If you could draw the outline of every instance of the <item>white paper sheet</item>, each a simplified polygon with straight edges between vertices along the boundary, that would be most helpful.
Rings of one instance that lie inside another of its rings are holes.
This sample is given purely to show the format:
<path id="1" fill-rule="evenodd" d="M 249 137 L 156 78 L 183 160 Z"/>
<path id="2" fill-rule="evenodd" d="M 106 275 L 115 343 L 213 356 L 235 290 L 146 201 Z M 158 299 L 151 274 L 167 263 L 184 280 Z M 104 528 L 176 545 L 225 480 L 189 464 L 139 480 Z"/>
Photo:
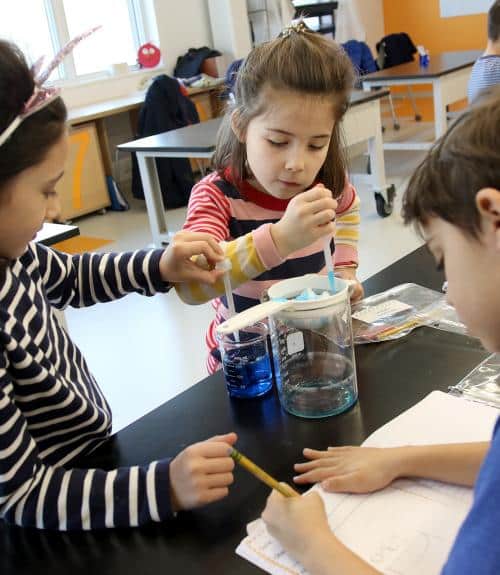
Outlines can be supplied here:
<path id="1" fill-rule="evenodd" d="M 315 486 L 324 500 L 331 528 L 342 542 L 386 575 L 437 575 L 441 570 L 458 530 L 472 503 L 472 489 L 426 480 L 401 479 L 379 492 L 365 495 L 335 494 L 327 493 Z M 372 434 L 363 445 L 376 447 L 417 444 L 430 444 L 489 440 L 499 411 L 493 408 L 435 391 L 423 400 Z M 235 552 L 273 575 L 306 575 L 306 571 L 285 553 L 277 541 L 269 535 L 261 519 L 248 525 L 248 536 L 241 542 Z"/>

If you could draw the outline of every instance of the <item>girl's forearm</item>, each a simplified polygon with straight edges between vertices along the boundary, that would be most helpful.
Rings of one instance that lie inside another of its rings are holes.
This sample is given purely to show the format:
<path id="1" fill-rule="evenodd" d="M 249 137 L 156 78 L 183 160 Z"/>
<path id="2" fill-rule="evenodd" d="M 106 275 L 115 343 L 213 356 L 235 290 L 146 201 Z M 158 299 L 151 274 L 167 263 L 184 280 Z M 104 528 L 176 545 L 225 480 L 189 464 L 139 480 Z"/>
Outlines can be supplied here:
<path id="1" fill-rule="evenodd" d="M 399 476 L 427 478 L 467 486 L 473 486 L 475 482 L 481 465 L 490 446 L 490 442 L 475 442 L 471 443 L 448 444 L 421 446 L 409 446 L 393 448 L 398 461 L 397 466 Z"/>

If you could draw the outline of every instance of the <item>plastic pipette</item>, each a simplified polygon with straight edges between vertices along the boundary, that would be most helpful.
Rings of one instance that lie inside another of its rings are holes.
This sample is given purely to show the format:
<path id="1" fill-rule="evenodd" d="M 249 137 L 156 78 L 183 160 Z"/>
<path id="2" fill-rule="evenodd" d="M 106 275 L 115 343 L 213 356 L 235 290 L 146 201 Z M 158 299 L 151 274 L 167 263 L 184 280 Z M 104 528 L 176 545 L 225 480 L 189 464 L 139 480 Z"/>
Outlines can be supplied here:
<path id="1" fill-rule="evenodd" d="M 231 261 L 226 258 L 216 264 L 215 268 L 224 271 L 223 276 L 223 280 L 229 313 L 229 317 L 233 317 L 236 313 L 230 278 L 230 271 L 232 268 Z M 236 342 L 239 342 L 239 336 L 238 332 L 234 332 L 234 337 Z"/>
<path id="2" fill-rule="evenodd" d="M 332 257 L 330 249 L 330 244 L 331 238 L 327 237 L 325 240 L 323 250 L 329 283 L 329 288 L 332 293 L 335 293 L 335 279 L 333 265 Z"/>

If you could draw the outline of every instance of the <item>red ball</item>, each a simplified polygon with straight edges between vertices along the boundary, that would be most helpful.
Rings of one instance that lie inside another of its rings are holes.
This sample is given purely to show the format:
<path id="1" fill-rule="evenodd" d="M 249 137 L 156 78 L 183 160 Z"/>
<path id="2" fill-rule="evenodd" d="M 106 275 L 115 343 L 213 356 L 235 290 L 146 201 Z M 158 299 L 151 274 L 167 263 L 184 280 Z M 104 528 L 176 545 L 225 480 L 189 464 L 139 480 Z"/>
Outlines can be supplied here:
<path id="1" fill-rule="evenodd" d="M 160 49 L 151 43 L 146 43 L 139 48 L 138 53 L 138 61 L 141 67 L 152 68 L 158 65 L 160 61 L 161 55 Z"/>

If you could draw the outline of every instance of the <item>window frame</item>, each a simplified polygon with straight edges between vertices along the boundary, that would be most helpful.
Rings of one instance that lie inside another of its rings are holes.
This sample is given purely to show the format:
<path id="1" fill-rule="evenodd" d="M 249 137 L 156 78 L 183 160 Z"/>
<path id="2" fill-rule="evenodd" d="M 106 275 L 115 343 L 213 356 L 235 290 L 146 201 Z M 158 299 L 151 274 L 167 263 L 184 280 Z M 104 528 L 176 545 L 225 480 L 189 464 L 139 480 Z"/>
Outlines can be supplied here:
<path id="1" fill-rule="evenodd" d="M 43 0 L 54 53 L 56 53 L 70 40 L 63 0 Z M 92 73 L 77 75 L 73 54 L 70 53 L 59 66 L 59 79 L 53 81 L 54 84 L 59 85 L 85 83 L 106 78 L 110 75 L 104 70 Z M 135 50 L 138 51 L 139 47 L 146 42 L 147 33 L 146 18 L 144 2 L 141 0 L 126 0 L 132 32 Z M 136 64 L 134 65 L 129 65 L 129 71 L 139 70 L 140 66 Z"/>

